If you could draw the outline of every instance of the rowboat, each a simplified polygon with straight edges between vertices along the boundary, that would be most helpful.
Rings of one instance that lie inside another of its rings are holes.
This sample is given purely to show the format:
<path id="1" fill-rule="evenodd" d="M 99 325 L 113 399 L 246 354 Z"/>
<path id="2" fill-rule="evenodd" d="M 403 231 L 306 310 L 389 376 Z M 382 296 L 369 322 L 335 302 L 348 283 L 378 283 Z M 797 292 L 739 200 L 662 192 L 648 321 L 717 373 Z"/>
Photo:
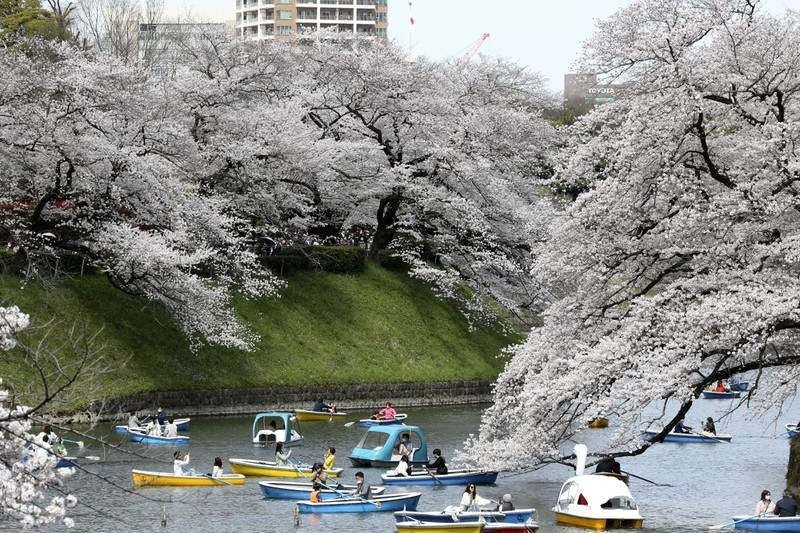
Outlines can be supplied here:
<path id="1" fill-rule="evenodd" d="M 589 428 L 597 429 L 598 428 L 604 428 L 608 427 L 608 419 L 603 417 L 596 417 L 589 422 L 588 425 Z"/>
<path id="2" fill-rule="evenodd" d="M 484 524 L 480 522 L 463 522 L 441 523 L 432 523 L 409 521 L 405 522 L 396 523 L 397 533 L 414 533 L 420 531 L 427 533 L 450 533 L 454 532 L 461 533 L 481 533 Z"/>
<path id="3" fill-rule="evenodd" d="M 642 528 L 643 519 L 627 485 L 614 475 L 596 474 L 584 474 L 586 458 L 588 451 L 585 445 L 578 443 L 575 447 L 576 465 L 575 474 L 562 485 L 556 505 L 552 509 L 555 513 L 557 522 L 562 524 L 597 529 L 624 527 Z"/>
<path id="4" fill-rule="evenodd" d="M 263 481 L 259 483 L 260 490 L 265 498 L 279 499 L 290 499 L 294 500 L 309 499 L 312 491 L 312 483 L 298 482 L 273 482 Z M 320 499 L 325 500 L 341 498 L 343 493 L 356 490 L 356 486 L 352 485 L 333 485 L 329 483 L 328 485 L 336 490 L 323 489 L 320 494 Z M 371 487 L 371 494 L 376 496 L 384 493 L 386 487 Z"/>
<path id="5" fill-rule="evenodd" d="M 488 523 L 494 522 L 515 523 L 524 523 L 530 520 L 535 512 L 535 509 L 530 508 L 526 509 L 519 509 L 512 511 L 475 511 L 463 512 L 459 511 L 453 512 L 444 511 L 436 512 L 412 511 L 399 511 L 394 514 L 396 522 L 415 521 L 441 523 L 456 522 L 461 522 L 484 521 Z"/>
<path id="6" fill-rule="evenodd" d="M 308 501 L 297 501 L 296 505 L 299 512 L 303 514 L 310 513 L 350 513 L 373 512 L 392 512 L 404 509 L 415 511 L 422 493 L 416 492 L 376 496 L 368 500 L 361 498 L 342 498 L 315 503 Z"/>
<path id="7" fill-rule="evenodd" d="M 245 480 L 245 476 L 237 474 L 227 474 L 216 478 L 209 475 L 201 475 L 197 474 L 189 475 L 178 475 L 168 472 L 155 472 L 138 470 L 134 469 L 132 473 L 133 484 L 135 487 L 146 486 L 172 486 L 191 487 L 212 486 L 235 485 L 243 485 Z"/>
<path id="8" fill-rule="evenodd" d="M 748 390 L 749 388 L 749 382 L 738 382 L 730 381 L 729 384 L 729 389 L 732 391 L 736 391 L 743 392 Z"/>
<path id="9" fill-rule="evenodd" d="M 79 462 L 79 460 L 77 457 L 65 456 L 61 456 L 55 466 L 55 468 L 69 468 L 73 466 Z"/>
<path id="10" fill-rule="evenodd" d="M 186 431 L 190 430 L 190 418 L 182 418 L 178 419 L 174 419 L 174 423 L 176 424 L 178 431 Z M 117 425 L 114 432 L 123 434 L 128 432 L 129 426 L 125 425 Z M 144 429 L 144 425 L 136 428 L 130 428 L 133 429 Z"/>
<path id="11" fill-rule="evenodd" d="M 785 427 L 787 431 L 787 435 L 790 437 L 793 437 L 800 433 L 800 429 L 798 429 L 798 426 L 793 424 L 786 424 Z"/>
<path id="12" fill-rule="evenodd" d="M 538 523 L 534 522 L 517 523 L 499 522 L 487 523 L 483 525 L 482 533 L 536 533 L 539 529 Z"/>
<path id="13" fill-rule="evenodd" d="M 708 432 L 688 433 L 678 433 L 670 432 L 665 437 L 663 442 L 696 443 L 701 443 L 712 444 L 722 442 L 731 442 L 732 436 L 728 434 L 713 434 Z M 652 441 L 659 432 L 659 431 L 648 430 L 643 433 L 647 439 Z"/>
<path id="14" fill-rule="evenodd" d="M 479 484 L 483 485 L 495 483 L 498 475 L 498 471 L 462 470 L 453 470 L 448 472 L 448 474 L 436 474 L 433 472 L 424 470 L 422 471 L 414 471 L 410 476 L 403 476 L 387 473 L 380 476 L 384 485 L 416 485 L 435 486 L 454 485 Z"/>
<path id="15" fill-rule="evenodd" d="M 357 467 L 363 466 L 368 467 L 392 467 L 397 465 L 401 457 L 397 452 L 402 437 L 407 434 L 413 451 L 410 458 L 412 464 L 427 464 L 428 458 L 426 442 L 421 429 L 416 426 L 394 425 L 369 427 L 349 456 L 352 464 Z"/>
<path id="16" fill-rule="evenodd" d="M 148 435 L 144 430 L 129 429 L 128 432 L 129 439 L 134 442 L 152 445 L 171 445 L 175 446 L 184 445 L 188 445 L 190 441 L 190 437 L 186 436 L 168 437 Z"/>
<path id="17" fill-rule="evenodd" d="M 299 425 L 297 417 L 293 413 L 283 412 L 267 412 L 257 414 L 254 419 L 252 430 L 252 441 L 255 446 L 266 446 L 273 445 L 280 442 L 287 446 L 298 444 L 303 438 L 299 430 Z"/>
<path id="18" fill-rule="evenodd" d="M 718 391 L 703 391 L 702 394 L 704 399 L 725 399 L 740 398 L 740 392 L 738 391 L 716 392 Z"/>
<path id="19" fill-rule="evenodd" d="M 366 419 L 362 419 L 358 421 L 358 426 L 364 428 L 368 428 L 374 426 L 381 426 L 390 425 L 403 424 L 406 419 L 408 415 L 406 414 L 396 414 L 394 418 L 389 420 L 382 419 L 378 420 L 370 418 Z"/>
<path id="20" fill-rule="evenodd" d="M 342 419 L 346 417 L 348 413 L 338 412 L 329 412 L 295 409 L 294 412 L 297 420 L 301 422 L 322 421 L 331 421 L 335 419 Z"/>
<path id="21" fill-rule="evenodd" d="M 278 466 L 275 462 L 234 458 L 228 460 L 233 472 L 247 476 L 283 478 L 299 478 L 311 476 L 311 467 L 307 466 Z M 333 468 L 335 469 L 325 471 L 329 477 L 337 477 L 343 472 L 343 468 Z"/>
<path id="22" fill-rule="evenodd" d="M 790 517 L 759 517 L 735 516 L 731 519 L 734 521 L 734 529 L 754 531 L 763 531 L 784 532 L 789 533 L 796 532 L 800 532 L 800 516 Z"/>

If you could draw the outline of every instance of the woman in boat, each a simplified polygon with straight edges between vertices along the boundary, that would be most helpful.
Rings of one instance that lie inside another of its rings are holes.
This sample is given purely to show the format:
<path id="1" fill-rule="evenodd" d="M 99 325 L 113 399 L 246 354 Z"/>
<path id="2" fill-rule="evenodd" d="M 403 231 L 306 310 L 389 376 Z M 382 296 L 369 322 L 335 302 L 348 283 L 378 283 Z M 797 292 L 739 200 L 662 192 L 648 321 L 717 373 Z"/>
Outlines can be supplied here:
<path id="1" fill-rule="evenodd" d="M 277 466 L 287 466 L 291 464 L 289 460 L 292 450 L 290 449 L 286 452 L 283 451 L 283 442 L 277 442 L 275 449 L 275 461 Z"/>
<path id="2" fill-rule="evenodd" d="M 335 463 L 335 455 L 336 451 L 334 447 L 329 447 L 324 457 L 323 468 L 328 471 L 333 470 Z"/>
<path id="3" fill-rule="evenodd" d="M 407 455 L 403 455 L 400 459 L 397 466 L 392 473 L 393 475 L 406 477 L 410 476 L 411 472 L 411 468 L 408 457 Z"/>
<path id="4" fill-rule="evenodd" d="M 324 468 L 324 464 L 317 462 L 312 465 L 312 472 L 310 478 L 311 483 L 316 482 L 324 484 L 327 483 L 328 475 Z"/>
<path id="5" fill-rule="evenodd" d="M 174 422 L 174 418 L 170 417 L 167 424 L 164 427 L 164 436 L 170 438 L 178 438 L 178 430 L 177 426 Z"/>
<path id="6" fill-rule="evenodd" d="M 434 460 L 426 464 L 425 468 L 429 470 L 435 470 L 435 473 L 439 475 L 445 475 L 449 472 L 444 459 L 442 456 L 440 449 L 436 448 L 433 451 Z"/>
<path id="7" fill-rule="evenodd" d="M 213 465 L 211 477 L 218 478 L 224 475 L 223 467 L 223 463 L 221 457 L 215 457 Z"/>
<path id="8" fill-rule="evenodd" d="M 499 510 L 503 512 L 516 510 L 512 502 L 511 494 L 504 494 L 502 498 L 502 502 Z"/>
<path id="9" fill-rule="evenodd" d="M 705 422 L 703 426 L 703 431 L 716 435 L 716 430 L 714 422 L 712 417 L 708 417 Z"/>
<path id="10" fill-rule="evenodd" d="M 729 392 L 729 391 L 728 387 L 724 384 L 722 380 L 719 380 L 716 385 L 715 389 L 713 390 L 716 392 Z"/>
<path id="11" fill-rule="evenodd" d="M 139 428 L 139 421 L 135 414 L 130 412 L 127 424 L 128 428 Z"/>
<path id="12" fill-rule="evenodd" d="M 396 411 L 392 406 L 391 402 L 387 402 L 386 405 L 380 412 L 382 419 L 387 420 L 393 420 L 396 415 Z"/>
<path id="13" fill-rule="evenodd" d="M 319 503 L 320 501 L 320 495 L 322 488 L 322 487 L 319 483 L 315 483 L 314 482 L 312 491 L 310 494 L 310 502 L 315 503 Z"/>
<path id="14" fill-rule="evenodd" d="M 162 435 L 162 426 L 157 422 L 151 422 L 152 425 L 148 425 L 148 435 L 151 436 L 161 437 Z"/>
<path id="15" fill-rule="evenodd" d="M 173 467 L 174 474 L 180 476 L 185 475 L 184 467 L 187 466 L 190 460 L 190 456 L 188 452 L 185 454 L 178 450 L 174 452 L 174 456 Z"/>
<path id="16" fill-rule="evenodd" d="M 398 447 L 398 455 L 407 457 L 411 460 L 414 449 L 410 441 L 410 437 L 409 433 L 402 433 Z"/>
<path id="17" fill-rule="evenodd" d="M 769 490 L 763 490 L 761 494 L 760 500 L 756 503 L 754 515 L 770 515 L 774 513 L 775 503 L 771 499 L 771 494 Z"/>
<path id="18" fill-rule="evenodd" d="M 460 503 L 461 512 L 465 512 L 475 507 L 479 510 L 485 508 L 493 503 L 492 501 L 481 497 L 477 493 L 475 484 L 470 483 L 466 488 L 462 496 Z"/>

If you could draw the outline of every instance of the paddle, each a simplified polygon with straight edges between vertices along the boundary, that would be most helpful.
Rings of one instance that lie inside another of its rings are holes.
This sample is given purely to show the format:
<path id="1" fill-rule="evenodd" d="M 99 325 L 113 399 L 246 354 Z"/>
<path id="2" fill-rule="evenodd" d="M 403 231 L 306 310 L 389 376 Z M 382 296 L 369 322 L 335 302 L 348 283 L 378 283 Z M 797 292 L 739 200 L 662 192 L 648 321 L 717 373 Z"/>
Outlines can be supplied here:
<path id="1" fill-rule="evenodd" d="M 699 433 L 692 430 L 688 431 L 695 435 L 713 440 L 719 442 L 723 443 L 730 444 L 730 441 L 727 441 L 719 439 L 706 432 L 702 433 Z"/>
<path id="2" fill-rule="evenodd" d="M 344 427 L 348 428 L 352 426 L 358 422 L 359 421 L 351 421 L 344 424 Z"/>
<path id="3" fill-rule="evenodd" d="M 343 498 L 347 499 L 352 498 L 357 498 L 365 502 L 373 503 L 377 508 L 381 508 L 381 503 L 370 500 L 354 494 L 348 494 L 341 492 L 334 488 L 333 488 L 318 480 L 316 482 L 321 486 L 326 489 L 336 493 Z M 300 474 L 307 478 L 311 476 L 306 475 L 294 462 L 288 461 Z"/>
<path id="4" fill-rule="evenodd" d="M 631 473 L 627 471 L 621 471 L 622 473 L 634 478 L 650 483 L 656 486 L 665 487 L 674 487 L 674 485 L 668 484 L 664 484 L 658 483 L 648 479 Z"/>
<path id="5" fill-rule="evenodd" d="M 441 479 L 440 481 L 426 466 L 422 468 L 424 469 L 424 471 L 434 479 L 437 483 L 437 484 L 442 485 Z"/>
<path id="6" fill-rule="evenodd" d="M 731 522 L 723 524 L 713 526 L 709 526 L 709 530 L 717 530 L 726 528 L 732 526 L 741 522 L 749 520 L 754 518 L 758 518 L 766 513 L 760 513 L 755 515 L 750 516 Z"/>
<path id="7" fill-rule="evenodd" d="M 84 442 L 82 441 L 78 441 L 72 440 L 65 438 L 61 438 L 61 441 L 65 443 L 70 443 L 74 444 L 78 446 L 78 448 L 84 448 Z"/>
<path id="8" fill-rule="evenodd" d="M 211 474 L 205 473 L 201 473 L 192 468 L 190 471 L 191 474 L 197 476 L 206 477 L 215 481 L 216 482 L 222 483 L 227 485 L 231 485 L 232 484 L 228 482 L 219 478 L 214 478 Z"/>

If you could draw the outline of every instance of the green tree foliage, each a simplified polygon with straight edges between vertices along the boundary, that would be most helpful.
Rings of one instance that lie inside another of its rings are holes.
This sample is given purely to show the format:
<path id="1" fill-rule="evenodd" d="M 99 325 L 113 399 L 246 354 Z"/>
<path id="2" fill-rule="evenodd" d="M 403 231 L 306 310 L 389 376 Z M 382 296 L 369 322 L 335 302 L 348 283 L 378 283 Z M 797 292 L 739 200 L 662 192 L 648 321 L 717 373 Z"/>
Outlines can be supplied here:
<path id="1" fill-rule="evenodd" d="M 64 29 L 60 28 L 58 22 L 49 10 L 43 8 L 39 0 L 0 0 L 0 40 L 6 41 L 13 40 L 14 36 L 21 34 L 30 37 L 41 37 L 47 39 L 68 39 L 68 32 Z"/>

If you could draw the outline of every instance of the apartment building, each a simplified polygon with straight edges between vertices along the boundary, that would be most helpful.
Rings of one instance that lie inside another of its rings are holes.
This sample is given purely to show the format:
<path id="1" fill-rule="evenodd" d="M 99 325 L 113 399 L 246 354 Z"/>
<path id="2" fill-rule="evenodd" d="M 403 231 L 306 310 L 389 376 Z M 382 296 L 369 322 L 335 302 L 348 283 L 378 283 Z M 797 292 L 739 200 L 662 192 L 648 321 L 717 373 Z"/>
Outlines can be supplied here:
<path id="1" fill-rule="evenodd" d="M 227 23 L 138 23 L 138 53 L 139 61 L 148 65 L 153 69 L 170 69 L 190 58 L 200 49 L 204 46 L 208 38 L 231 36 L 231 29 Z"/>
<path id="2" fill-rule="evenodd" d="M 257 40 L 285 37 L 295 33 L 306 33 L 326 29 L 382 38 L 387 38 L 388 16 L 388 0 L 236 0 L 235 32 L 240 38 Z"/>

